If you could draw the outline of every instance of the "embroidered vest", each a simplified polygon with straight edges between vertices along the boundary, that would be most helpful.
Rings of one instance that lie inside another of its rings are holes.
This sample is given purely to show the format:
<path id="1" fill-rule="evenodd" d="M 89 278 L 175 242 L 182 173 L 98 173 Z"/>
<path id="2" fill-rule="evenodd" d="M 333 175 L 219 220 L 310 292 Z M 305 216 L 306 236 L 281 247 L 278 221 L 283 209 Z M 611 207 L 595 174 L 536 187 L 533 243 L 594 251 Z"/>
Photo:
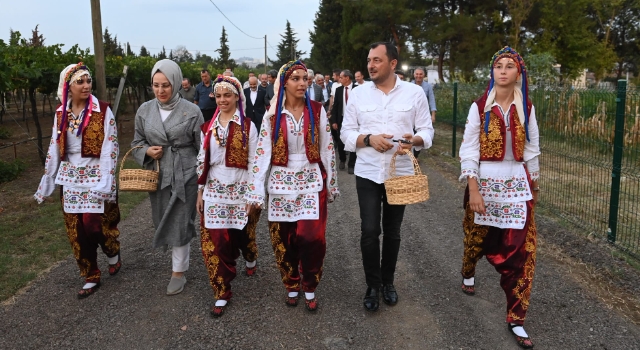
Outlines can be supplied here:
<path id="1" fill-rule="evenodd" d="M 320 108 L 322 108 L 322 104 L 315 101 L 310 101 L 314 120 L 314 142 L 311 141 L 310 115 L 307 107 L 304 108 L 304 127 L 306 130 L 304 137 L 306 154 L 310 163 L 321 163 L 319 142 L 320 132 Z M 276 127 L 280 127 L 278 138 L 272 146 L 271 164 L 281 166 L 287 166 L 288 162 L 288 146 L 287 139 L 288 135 L 287 128 L 287 117 L 281 117 L 279 126 L 276 125 L 276 117 L 274 114 L 270 119 L 272 127 L 272 134 L 275 134 Z"/>
<path id="2" fill-rule="evenodd" d="M 510 130 L 507 130 L 506 125 L 502 117 L 499 107 L 495 106 L 491 109 L 489 122 L 488 133 L 484 131 L 486 121 L 484 111 L 483 111 L 487 96 L 484 94 L 481 98 L 475 101 L 478 107 L 478 111 L 480 116 L 480 161 L 500 161 L 504 160 L 506 148 L 506 133 L 511 132 L 512 148 L 513 155 L 516 161 L 523 161 L 524 157 L 524 149 L 526 138 L 524 126 L 521 123 L 515 107 L 510 108 L 509 117 Z M 531 102 L 527 101 L 528 110 L 531 110 Z"/>
<path id="3" fill-rule="evenodd" d="M 225 166 L 232 168 L 248 169 L 249 154 L 249 147 L 248 147 L 251 123 L 250 119 L 246 117 L 243 122 L 245 131 L 246 147 L 243 143 L 242 127 L 234 122 L 229 121 L 229 130 L 226 143 Z M 200 128 L 205 136 L 204 140 L 205 156 L 203 173 L 198 179 L 197 183 L 205 186 L 210 168 L 210 153 L 209 148 L 213 132 L 211 125 L 215 122 L 215 118 L 208 123 L 204 123 Z"/>
<path id="4" fill-rule="evenodd" d="M 107 108 L 111 105 L 108 102 L 98 101 L 101 112 L 93 111 L 87 126 L 83 131 L 81 137 L 81 153 L 82 157 L 86 157 L 99 158 L 102 150 L 102 146 L 105 137 L 104 120 Z M 67 132 L 62 132 L 58 140 L 60 155 L 60 159 L 64 159 L 66 152 L 66 142 Z M 57 123 L 58 127 L 62 121 L 62 113 L 68 113 L 64 108 L 62 110 L 56 112 Z"/>

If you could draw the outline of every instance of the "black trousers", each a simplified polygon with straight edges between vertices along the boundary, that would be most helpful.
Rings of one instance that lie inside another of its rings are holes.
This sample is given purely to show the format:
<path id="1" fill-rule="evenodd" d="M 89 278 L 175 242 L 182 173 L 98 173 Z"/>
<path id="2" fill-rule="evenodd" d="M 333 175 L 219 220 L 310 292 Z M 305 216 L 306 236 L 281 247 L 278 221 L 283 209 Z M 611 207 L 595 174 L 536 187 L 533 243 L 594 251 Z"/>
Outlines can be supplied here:
<path id="1" fill-rule="evenodd" d="M 346 153 L 344 149 L 345 145 L 340 138 L 340 130 L 334 130 L 332 127 L 331 132 L 333 137 L 335 149 L 337 150 L 340 162 L 346 162 L 347 160 Z M 356 166 L 355 165 L 357 158 L 356 152 L 349 152 L 348 167 L 352 168 Z"/>
<path id="2" fill-rule="evenodd" d="M 215 114 L 215 109 L 201 109 L 203 116 L 205 122 L 210 121 L 213 117 L 214 112 Z"/>
<path id="3" fill-rule="evenodd" d="M 363 264 L 367 285 L 372 288 L 379 288 L 381 284 L 393 284 L 396 265 L 400 244 L 400 230 L 405 209 L 405 205 L 388 205 L 384 184 L 378 184 L 370 180 L 356 176 L 356 185 L 360 209 L 361 225 L 361 248 Z M 380 252 L 380 233 L 383 233 L 382 246 L 382 252 Z M 382 229 L 380 224 L 382 221 Z"/>

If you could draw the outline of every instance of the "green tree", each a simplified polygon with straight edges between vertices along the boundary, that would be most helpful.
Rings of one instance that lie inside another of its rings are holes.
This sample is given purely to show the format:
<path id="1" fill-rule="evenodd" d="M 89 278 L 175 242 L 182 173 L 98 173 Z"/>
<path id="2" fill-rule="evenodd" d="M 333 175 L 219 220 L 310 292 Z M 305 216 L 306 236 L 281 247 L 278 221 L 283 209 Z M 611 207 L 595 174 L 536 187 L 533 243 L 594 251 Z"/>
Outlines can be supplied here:
<path id="1" fill-rule="evenodd" d="M 335 39 L 341 36 L 342 32 L 342 15 L 343 7 L 339 0 L 321 0 L 314 22 L 314 30 L 309 32 L 310 36 L 310 40 L 313 45 L 311 51 L 308 64 L 319 71 L 328 72 L 340 66 L 341 52 L 341 42 Z"/>
<path id="2" fill-rule="evenodd" d="M 538 19 L 538 23 L 529 23 L 530 28 L 540 28 L 532 31 L 535 44 L 533 48 L 533 52 L 550 52 L 561 66 L 560 71 L 563 79 L 574 79 L 586 68 L 593 64 L 604 49 L 601 45 L 595 33 L 595 22 L 590 18 L 586 16 L 588 7 L 593 0 L 575 0 L 569 1 L 541 0 L 540 13 L 533 17 Z"/>
<path id="3" fill-rule="evenodd" d="M 158 53 L 157 58 L 159 60 L 168 58 L 167 57 L 165 47 L 163 46 L 161 51 Z"/>
<path id="4" fill-rule="evenodd" d="M 197 50 L 194 60 L 201 68 L 202 69 L 206 69 L 209 65 L 213 64 L 214 60 L 212 57 L 206 54 L 202 54 L 198 51 Z"/>
<path id="5" fill-rule="evenodd" d="M 149 57 L 150 55 L 150 54 L 144 45 L 142 45 L 140 51 L 139 56 L 142 57 Z"/>
<path id="6" fill-rule="evenodd" d="M 290 23 L 287 19 L 285 33 L 281 35 L 281 40 L 277 47 L 277 58 L 273 65 L 275 69 L 279 69 L 283 65 L 291 60 L 300 59 L 307 52 L 298 51 L 297 46 L 299 39 L 296 39 L 296 34 L 291 27 Z"/>
<path id="7" fill-rule="evenodd" d="M 225 29 L 223 25 L 222 29 L 222 33 L 220 39 L 220 47 L 215 50 L 220 55 L 216 60 L 215 58 L 213 65 L 222 70 L 229 68 L 233 70 L 236 66 L 235 60 L 231 59 L 230 56 L 231 55 L 230 50 L 228 43 L 228 37 Z"/>
<path id="8" fill-rule="evenodd" d="M 130 46 L 129 42 L 127 42 L 126 47 L 126 56 L 135 56 L 135 53 L 131 50 L 131 46 Z"/>

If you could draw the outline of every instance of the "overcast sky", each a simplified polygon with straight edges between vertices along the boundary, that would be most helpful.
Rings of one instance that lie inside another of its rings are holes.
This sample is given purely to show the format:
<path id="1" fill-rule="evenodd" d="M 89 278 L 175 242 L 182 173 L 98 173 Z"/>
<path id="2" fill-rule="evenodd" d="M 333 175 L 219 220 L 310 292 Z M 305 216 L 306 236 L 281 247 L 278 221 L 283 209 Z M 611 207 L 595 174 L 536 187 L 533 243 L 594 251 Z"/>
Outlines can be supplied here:
<path id="1" fill-rule="evenodd" d="M 116 35 L 119 42 L 129 42 L 133 51 L 138 54 L 143 44 L 152 54 L 160 51 L 163 45 L 167 51 L 183 44 L 192 53 L 199 51 L 215 58 L 223 25 L 227 31 L 232 59 L 245 56 L 264 59 L 264 34 L 272 48 L 268 46 L 268 57 L 275 59 L 277 46 L 285 29 L 287 19 L 297 34 L 299 50 L 310 53 L 309 30 L 313 29 L 313 23 L 320 0 L 213 0 L 223 13 L 244 32 L 259 39 L 250 38 L 231 24 L 209 0 L 102 0 L 101 5 L 103 32 L 106 27 L 112 35 Z M 30 37 L 32 29 L 38 24 L 40 33 L 44 35 L 46 44 L 63 43 L 66 50 L 76 43 L 83 49 L 89 48 L 93 52 L 90 0 L 0 0 L 0 39 L 8 41 L 10 28 L 21 33 L 25 37 Z"/>

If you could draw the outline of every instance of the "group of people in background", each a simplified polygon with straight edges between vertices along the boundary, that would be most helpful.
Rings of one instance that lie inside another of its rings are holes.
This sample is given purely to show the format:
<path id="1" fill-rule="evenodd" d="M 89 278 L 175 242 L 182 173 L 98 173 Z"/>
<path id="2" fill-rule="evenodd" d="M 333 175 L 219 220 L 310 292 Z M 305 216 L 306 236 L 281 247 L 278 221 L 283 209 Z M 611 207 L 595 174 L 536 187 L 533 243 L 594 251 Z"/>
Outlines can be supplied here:
<path id="1" fill-rule="evenodd" d="M 407 153 L 432 146 L 436 109 L 433 91 L 422 68 L 415 69 L 413 82 L 405 81 L 396 70 L 399 58 L 395 44 L 381 42 L 372 44 L 367 59 L 369 82 L 360 71 L 334 70 L 332 76 L 315 73 L 299 60 L 289 62 L 276 71 L 251 77 L 242 85 L 229 69 L 213 79 L 208 69 L 201 72 L 201 81 L 193 88 L 174 61 L 158 60 L 150 73 L 155 99 L 142 104 L 135 115 L 134 160 L 148 170 L 159 160 L 158 189 L 149 195 L 155 232 L 151 244 L 156 248 L 171 249 L 172 271 L 165 294 L 174 295 L 183 292 L 190 259 L 190 241 L 198 236 L 215 301 L 210 313 L 215 318 L 224 315 L 232 298 L 231 281 L 237 276 L 237 260 L 242 254 L 246 276 L 256 275 L 258 252 L 256 237 L 260 217 L 265 211 L 274 257 L 286 291 L 282 301 L 294 308 L 303 295 L 306 309 L 313 312 L 320 306 L 315 291 L 322 277 L 326 250 L 327 206 L 339 197 L 338 171 L 347 168 L 348 174 L 354 174 L 361 219 L 360 243 L 366 286 L 362 305 L 368 311 L 377 312 L 381 296 L 386 305 L 395 305 L 400 300 L 394 282 L 405 206 L 388 204 L 385 188 L 392 157 L 396 156 L 396 175 L 412 175 L 414 167 Z M 539 137 L 534 108 L 528 99 L 526 68 L 521 56 L 508 46 L 494 54 L 489 88 L 471 107 L 461 148 L 461 180 L 466 181 L 462 293 L 475 295 L 475 265 L 483 255 L 498 270 L 507 300 L 507 324 L 521 348 L 534 347 L 523 326 L 528 307 L 535 264 L 536 229 L 533 215 L 539 189 Z M 118 227 L 119 217 L 115 172 L 119 151 L 115 119 L 108 105 L 91 95 L 91 75 L 84 63 L 70 65 L 61 72 L 58 93 L 61 103 L 57 110 L 43 177 L 34 198 L 40 203 L 60 184 L 66 230 L 85 283 L 76 296 L 86 299 L 102 285 L 96 250 L 99 246 L 107 257 L 109 275 L 116 275 L 122 266 Z M 199 233 L 196 229 L 196 212 L 199 216 Z"/>

